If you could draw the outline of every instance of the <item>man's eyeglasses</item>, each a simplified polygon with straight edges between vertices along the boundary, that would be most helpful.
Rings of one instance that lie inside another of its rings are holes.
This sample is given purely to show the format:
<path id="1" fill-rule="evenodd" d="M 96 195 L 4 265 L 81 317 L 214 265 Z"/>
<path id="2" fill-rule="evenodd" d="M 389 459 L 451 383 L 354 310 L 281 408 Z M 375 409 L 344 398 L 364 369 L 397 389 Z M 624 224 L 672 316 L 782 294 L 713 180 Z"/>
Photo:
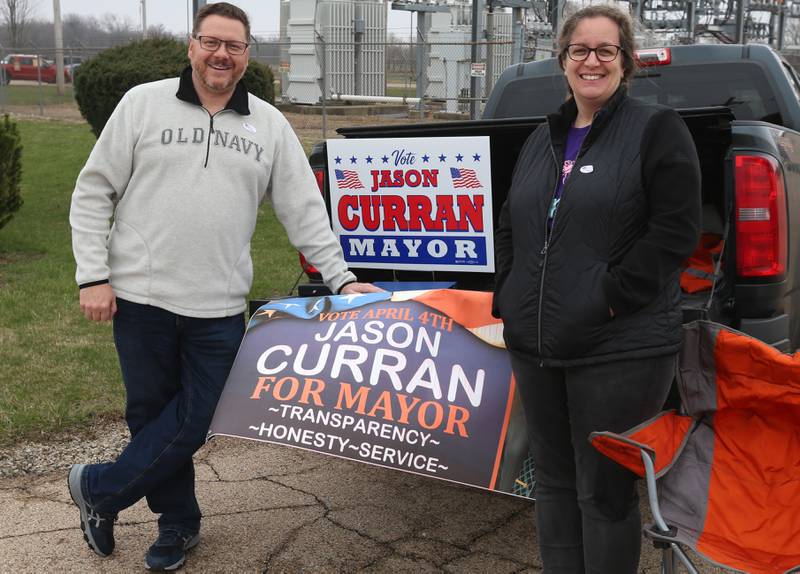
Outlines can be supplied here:
<path id="1" fill-rule="evenodd" d="M 236 41 L 225 41 L 215 37 L 196 35 L 191 36 L 200 43 L 201 48 L 213 52 L 217 51 L 223 43 L 227 52 L 229 55 L 242 55 L 247 49 L 249 45 L 248 43 Z"/>
<path id="2" fill-rule="evenodd" d="M 594 52 L 598 60 L 602 62 L 610 62 L 614 61 L 622 50 L 620 46 L 612 45 L 604 45 L 594 48 L 590 48 L 581 44 L 570 44 L 566 50 L 567 54 L 571 60 L 581 62 L 586 60 L 589 56 L 591 52 Z"/>

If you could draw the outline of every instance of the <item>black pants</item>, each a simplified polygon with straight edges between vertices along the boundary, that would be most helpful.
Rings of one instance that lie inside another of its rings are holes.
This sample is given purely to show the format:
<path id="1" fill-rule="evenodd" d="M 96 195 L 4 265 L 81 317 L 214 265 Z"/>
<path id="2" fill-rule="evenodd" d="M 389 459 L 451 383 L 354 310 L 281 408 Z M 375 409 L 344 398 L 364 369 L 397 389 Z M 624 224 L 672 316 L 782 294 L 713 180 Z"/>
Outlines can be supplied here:
<path id="1" fill-rule="evenodd" d="M 526 416 L 530 445 L 536 469 L 536 510 L 537 532 L 545 574 L 575 573 L 635 574 L 638 566 L 641 541 L 641 522 L 634 474 L 599 454 L 588 441 L 589 432 L 597 430 L 622 432 L 656 415 L 662 408 L 674 375 L 676 355 L 623 361 L 588 366 L 559 368 L 540 367 L 537 362 L 512 357 L 512 364 Z"/>

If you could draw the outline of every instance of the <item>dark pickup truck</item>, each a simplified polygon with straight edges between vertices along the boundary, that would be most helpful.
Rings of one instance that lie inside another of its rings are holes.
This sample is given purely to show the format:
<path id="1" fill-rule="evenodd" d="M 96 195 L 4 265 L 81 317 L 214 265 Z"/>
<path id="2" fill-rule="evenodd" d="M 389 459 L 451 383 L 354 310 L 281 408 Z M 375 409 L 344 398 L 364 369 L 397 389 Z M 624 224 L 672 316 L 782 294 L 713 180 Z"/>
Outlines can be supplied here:
<path id="1" fill-rule="evenodd" d="M 630 87 L 631 96 L 677 108 L 692 134 L 700 157 L 703 180 L 703 231 L 719 234 L 725 239 L 711 290 L 684 296 L 684 319 L 705 317 L 741 330 L 787 352 L 800 346 L 800 265 L 793 262 L 800 246 L 800 228 L 793 219 L 800 211 L 800 81 L 794 70 L 775 51 L 763 45 L 693 45 L 643 50 L 638 53 L 640 69 Z M 556 59 L 514 65 L 504 71 L 494 88 L 480 120 L 338 129 L 344 138 L 421 138 L 435 136 L 488 136 L 490 140 L 494 224 L 506 197 L 516 159 L 527 137 L 566 97 L 566 85 Z M 493 290 L 493 274 L 420 270 L 358 269 L 354 269 L 362 281 L 453 281 L 458 289 Z M 316 144 L 309 160 L 329 205 L 325 142 Z M 311 268 L 307 270 L 312 285 L 320 279 Z"/>

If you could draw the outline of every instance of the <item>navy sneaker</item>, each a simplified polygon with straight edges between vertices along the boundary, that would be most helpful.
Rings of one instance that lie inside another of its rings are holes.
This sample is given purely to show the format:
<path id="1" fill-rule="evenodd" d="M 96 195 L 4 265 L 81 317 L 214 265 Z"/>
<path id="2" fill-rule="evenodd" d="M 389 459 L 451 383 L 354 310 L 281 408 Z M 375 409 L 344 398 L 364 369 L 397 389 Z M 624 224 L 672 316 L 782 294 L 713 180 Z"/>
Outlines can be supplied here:
<path id="1" fill-rule="evenodd" d="M 96 512 L 84 497 L 81 486 L 83 473 L 88 465 L 76 464 L 71 467 L 68 479 L 68 486 L 72 499 L 79 509 L 80 513 L 80 524 L 84 538 L 92 550 L 101 557 L 107 557 L 113 552 L 115 545 L 113 534 L 113 528 L 115 516 Z"/>
<path id="2" fill-rule="evenodd" d="M 153 571 L 169 571 L 179 569 L 184 563 L 186 559 L 186 552 L 197 545 L 200 540 L 199 532 L 191 533 L 181 532 L 174 529 L 165 528 L 164 530 L 160 530 L 158 538 L 146 553 L 145 561 L 147 569 Z"/>

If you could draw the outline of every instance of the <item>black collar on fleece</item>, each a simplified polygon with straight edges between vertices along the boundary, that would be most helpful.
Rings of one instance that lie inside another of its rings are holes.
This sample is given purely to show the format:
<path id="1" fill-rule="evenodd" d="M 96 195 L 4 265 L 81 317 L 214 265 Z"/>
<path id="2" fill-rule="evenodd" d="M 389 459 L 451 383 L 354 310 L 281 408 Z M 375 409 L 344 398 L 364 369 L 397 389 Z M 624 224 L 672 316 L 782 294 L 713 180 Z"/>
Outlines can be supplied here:
<path id="1" fill-rule="evenodd" d="M 202 105 L 193 83 L 191 66 L 187 66 L 181 73 L 180 78 L 179 88 L 176 94 L 177 98 L 183 101 L 200 106 Z M 233 93 L 226 105 L 224 109 L 230 109 L 242 115 L 250 115 L 248 100 L 248 93 L 242 79 L 236 85 Z"/>

